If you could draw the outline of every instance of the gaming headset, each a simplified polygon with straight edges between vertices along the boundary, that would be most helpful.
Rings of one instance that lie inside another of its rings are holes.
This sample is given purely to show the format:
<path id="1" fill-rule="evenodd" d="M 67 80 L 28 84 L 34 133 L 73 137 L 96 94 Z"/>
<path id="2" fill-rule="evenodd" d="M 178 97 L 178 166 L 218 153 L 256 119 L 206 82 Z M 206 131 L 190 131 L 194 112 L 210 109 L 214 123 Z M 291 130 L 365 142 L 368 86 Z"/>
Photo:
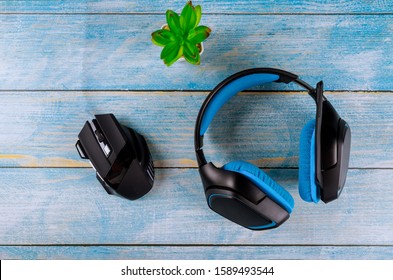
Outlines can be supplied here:
<path id="1" fill-rule="evenodd" d="M 316 103 L 316 119 L 309 121 L 302 130 L 300 138 L 299 183 L 299 194 L 304 201 L 317 203 L 320 199 L 326 203 L 338 198 L 345 184 L 349 162 L 351 135 L 350 129 L 345 120 L 341 118 L 331 104 L 323 94 L 323 85 L 322 81 L 318 83 L 315 89 L 294 74 L 282 70 L 269 68 L 255 68 L 239 72 L 229 77 L 216 86 L 207 97 L 200 110 L 196 121 L 194 141 L 197 160 L 208 206 L 214 211 L 233 222 L 252 230 L 262 230 L 274 228 L 279 226 L 288 219 L 294 206 L 294 201 L 290 193 L 274 181 L 270 177 L 257 167 L 250 163 L 242 161 L 233 161 L 219 168 L 212 163 L 206 161 L 203 151 L 203 137 L 215 115 L 228 100 L 239 92 L 254 86 L 270 82 L 285 83 L 293 82 L 306 89 Z"/>

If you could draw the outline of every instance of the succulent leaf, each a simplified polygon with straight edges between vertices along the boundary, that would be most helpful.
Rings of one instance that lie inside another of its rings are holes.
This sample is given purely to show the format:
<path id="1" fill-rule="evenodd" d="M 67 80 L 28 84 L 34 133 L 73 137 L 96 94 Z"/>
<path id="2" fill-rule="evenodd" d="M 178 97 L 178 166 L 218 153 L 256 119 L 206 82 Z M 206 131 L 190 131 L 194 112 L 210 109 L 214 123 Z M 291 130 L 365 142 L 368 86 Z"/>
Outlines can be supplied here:
<path id="1" fill-rule="evenodd" d="M 201 19 L 202 14 L 202 10 L 200 5 L 198 5 L 194 7 L 196 16 L 196 21 L 194 25 L 194 28 L 197 27 Z"/>
<path id="2" fill-rule="evenodd" d="M 180 25 L 185 35 L 186 34 L 190 31 L 190 29 L 194 28 L 196 20 L 196 13 L 191 1 L 189 1 L 184 7 L 181 14 L 180 19 Z"/>
<path id="3" fill-rule="evenodd" d="M 177 44 L 175 48 L 171 50 L 171 51 L 168 55 L 163 58 L 164 63 L 168 66 L 170 66 L 180 58 L 183 54 L 183 46 L 178 44 Z"/>
<path id="4" fill-rule="evenodd" d="M 181 33 L 180 19 L 179 15 L 175 12 L 171 10 L 167 10 L 166 14 L 166 18 L 169 28 L 174 34 L 178 34 Z"/>
<path id="5" fill-rule="evenodd" d="M 202 42 L 207 38 L 209 37 L 211 30 L 209 27 L 205 26 L 198 26 L 192 31 L 194 32 L 190 32 L 187 39 L 191 42 L 195 44 L 201 43 Z"/>
<path id="6" fill-rule="evenodd" d="M 186 41 L 184 44 L 183 54 L 185 59 L 190 63 L 195 65 L 199 65 L 200 63 L 200 58 L 199 51 L 196 45 Z"/>
<path id="7" fill-rule="evenodd" d="M 152 42 L 155 44 L 159 46 L 164 46 L 170 43 L 171 42 L 175 41 L 175 35 L 171 32 L 169 30 L 161 29 L 152 33 Z"/>
<path id="8" fill-rule="evenodd" d="M 163 49 L 161 53 L 160 58 L 163 59 L 168 56 L 168 55 L 174 51 L 178 51 L 177 50 L 179 46 L 179 43 L 175 41 L 176 42 L 172 42 L 166 45 Z"/>

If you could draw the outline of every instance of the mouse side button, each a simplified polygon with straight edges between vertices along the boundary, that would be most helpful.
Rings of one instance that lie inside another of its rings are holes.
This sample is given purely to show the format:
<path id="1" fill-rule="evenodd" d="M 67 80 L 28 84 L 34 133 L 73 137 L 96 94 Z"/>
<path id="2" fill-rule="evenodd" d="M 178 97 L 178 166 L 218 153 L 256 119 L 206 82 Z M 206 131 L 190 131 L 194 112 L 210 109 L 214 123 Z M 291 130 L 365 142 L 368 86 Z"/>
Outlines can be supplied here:
<path id="1" fill-rule="evenodd" d="M 80 140 L 78 140 L 75 145 L 76 148 L 78 152 L 80 157 L 83 159 L 88 159 L 87 155 L 85 153 L 82 146 L 81 145 Z"/>

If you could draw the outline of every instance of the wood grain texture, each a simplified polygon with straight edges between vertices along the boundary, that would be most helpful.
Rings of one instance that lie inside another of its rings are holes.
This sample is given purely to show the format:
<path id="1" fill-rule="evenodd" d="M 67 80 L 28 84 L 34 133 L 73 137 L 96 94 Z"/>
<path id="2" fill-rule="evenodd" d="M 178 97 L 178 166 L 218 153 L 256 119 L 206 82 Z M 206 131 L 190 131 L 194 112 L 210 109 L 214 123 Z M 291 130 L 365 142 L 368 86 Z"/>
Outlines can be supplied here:
<path id="1" fill-rule="evenodd" d="M 85 121 L 93 118 L 94 114 L 114 113 L 122 124 L 132 127 L 145 136 L 151 150 L 154 162 L 157 167 L 196 167 L 193 139 L 194 127 L 198 111 L 208 92 L 102 92 L 1 92 L 2 108 L 0 115 L 0 126 L 5 133 L 0 134 L 0 167 L 88 167 L 88 163 L 80 158 L 74 146 L 78 135 Z M 300 130 L 308 120 L 314 118 L 315 106 L 312 99 L 305 93 L 286 92 L 282 93 L 256 92 L 247 92 L 234 97 L 217 115 L 205 137 L 205 150 L 207 159 L 221 165 L 236 159 L 248 160 L 259 166 L 266 167 L 287 167 L 296 168 L 298 164 Z M 327 92 L 326 95 L 343 118 L 350 124 L 352 131 L 352 142 L 350 167 L 355 168 L 393 168 L 393 162 L 393 115 L 391 109 L 393 105 L 393 98 L 391 92 Z"/>
<path id="2" fill-rule="evenodd" d="M 201 23 L 211 27 L 213 32 L 206 42 L 202 61 L 199 67 L 179 62 L 168 69 L 159 58 L 160 48 L 151 43 L 149 35 L 166 21 L 163 15 L 103 15 L 69 14 L 65 15 L 37 14 L 4 15 L 0 16 L 0 61 L 0 90 L 77 90 L 81 89 L 138 90 L 210 90 L 219 82 L 231 74 L 246 68 L 257 67 L 275 67 L 294 72 L 313 85 L 321 79 L 325 81 L 326 88 L 332 90 L 391 90 L 393 86 L 393 64 L 391 52 L 393 45 L 392 15 L 224 15 L 206 15 Z"/>
<path id="3" fill-rule="evenodd" d="M 345 188 L 341 196 L 337 201 L 327 204 L 309 204 L 301 201 L 297 192 L 297 170 L 267 170 L 268 174 L 288 190 L 295 199 L 295 207 L 290 219 L 282 226 L 274 230 L 258 232 L 247 230 L 224 219 L 208 209 L 197 169 L 158 169 L 155 184 L 151 192 L 139 200 L 131 201 L 108 195 L 95 178 L 93 170 L 85 168 L 79 169 L 41 169 L 2 168 L 2 185 L 0 189 L 0 211 L 7 214 L 0 217 L 0 245 L 7 245 L 175 245 L 282 245 L 328 245 L 391 246 L 393 242 L 393 214 L 391 207 L 393 200 L 393 190 L 391 186 L 393 174 L 392 170 L 350 170 Z"/>
<path id="4" fill-rule="evenodd" d="M 0 1 L 0 95 L 2 107 L 0 114 L 0 174 L 0 259 L 393 259 L 393 188 L 393 113 L 393 55 L 393 1 L 320 0 L 248 1 L 197 1 L 205 12 L 201 23 L 212 28 L 213 32 L 206 42 L 200 68 L 179 62 L 168 69 L 159 59 L 160 49 L 151 43 L 150 34 L 165 22 L 164 11 L 168 9 L 180 10 L 186 1 L 135 1 L 87 0 L 88 1 Z M 218 114 L 205 138 L 206 156 L 221 165 L 235 159 L 243 159 L 268 168 L 267 173 L 294 195 L 296 207 L 290 219 L 278 229 L 262 232 L 252 232 L 227 221 L 208 209 L 196 167 L 193 145 L 194 122 L 200 106 L 209 90 L 230 74 L 250 67 L 274 67 L 292 71 L 311 84 L 324 80 L 328 98 L 352 129 L 352 151 L 347 183 L 340 200 L 327 204 L 308 204 L 300 200 L 297 191 L 298 144 L 301 127 L 315 115 L 314 103 L 307 95 L 288 91 L 298 89 L 291 86 L 271 85 L 257 89 L 284 92 L 248 92 L 234 98 Z M 94 114 L 114 112 L 119 120 L 146 136 L 158 169 L 154 189 L 140 200 L 130 201 L 107 195 L 96 179 L 93 170 L 77 154 L 74 145 L 83 123 Z"/>
<path id="5" fill-rule="evenodd" d="M 234 260 L 267 260 L 288 259 L 292 260 L 305 259 L 309 260 L 320 259 L 347 260 L 374 259 L 379 260 L 388 259 L 392 259 L 393 255 L 391 246 L 0 246 L 0 257 L 2 260 L 9 259 L 60 259 L 64 260 L 73 259 L 98 259 L 117 260 L 132 259 L 167 260 L 176 259 L 199 260 L 203 259 Z"/>
<path id="6" fill-rule="evenodd" d="M 242 1 L 230 0 L 220 1 L 207 0 L 203 1 L 193 1 L 195 5 L 198 4 L 202 5 L 205 13 L 316 13 L 320 14 L 331 13 L 393 13 L 393 4 L 389 1 L 369 1 L 341 0 L 331 1 L 319 0 L 315 1 L 309 0 L 289 0 L 279 1 L 259 0 Z M 25 12 L 38 13 L 132 13 L 162 13 L 167 9 L 180 10 L 186 1 L 161 0 L 153 1 L 131 1 L 95 0 L 79 1 L 75 0 L 61 1 L 54 1 L 37 0 L 33 1 L 0 1 L 0 12 L 5 13 Z"/>

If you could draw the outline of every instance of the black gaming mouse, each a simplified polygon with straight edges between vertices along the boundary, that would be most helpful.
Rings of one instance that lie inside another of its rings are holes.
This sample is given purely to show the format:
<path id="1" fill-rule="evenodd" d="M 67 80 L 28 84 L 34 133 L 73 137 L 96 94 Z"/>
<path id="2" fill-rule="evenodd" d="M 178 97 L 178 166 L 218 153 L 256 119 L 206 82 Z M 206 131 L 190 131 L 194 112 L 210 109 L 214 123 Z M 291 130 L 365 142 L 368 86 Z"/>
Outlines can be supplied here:
<path id="1" fill-rule="evenodd" d="M 151 155 L 144 137 L 128 127 L 121 125 L 117 120 L 113 114 L 104 114 L 100 115 L 95 115 L 95 119 L 86 122 L 78 136 L 79 139 L 76 144 L 79 155 L 84 159 L 89 159 L 91 164 L 96 171 L 97 178 L 105 189 L 110 194 L 116 194 L 131 200 L 137 199 L 149 192 L 153 185 L 154 179 L 154 168 Z"/>

